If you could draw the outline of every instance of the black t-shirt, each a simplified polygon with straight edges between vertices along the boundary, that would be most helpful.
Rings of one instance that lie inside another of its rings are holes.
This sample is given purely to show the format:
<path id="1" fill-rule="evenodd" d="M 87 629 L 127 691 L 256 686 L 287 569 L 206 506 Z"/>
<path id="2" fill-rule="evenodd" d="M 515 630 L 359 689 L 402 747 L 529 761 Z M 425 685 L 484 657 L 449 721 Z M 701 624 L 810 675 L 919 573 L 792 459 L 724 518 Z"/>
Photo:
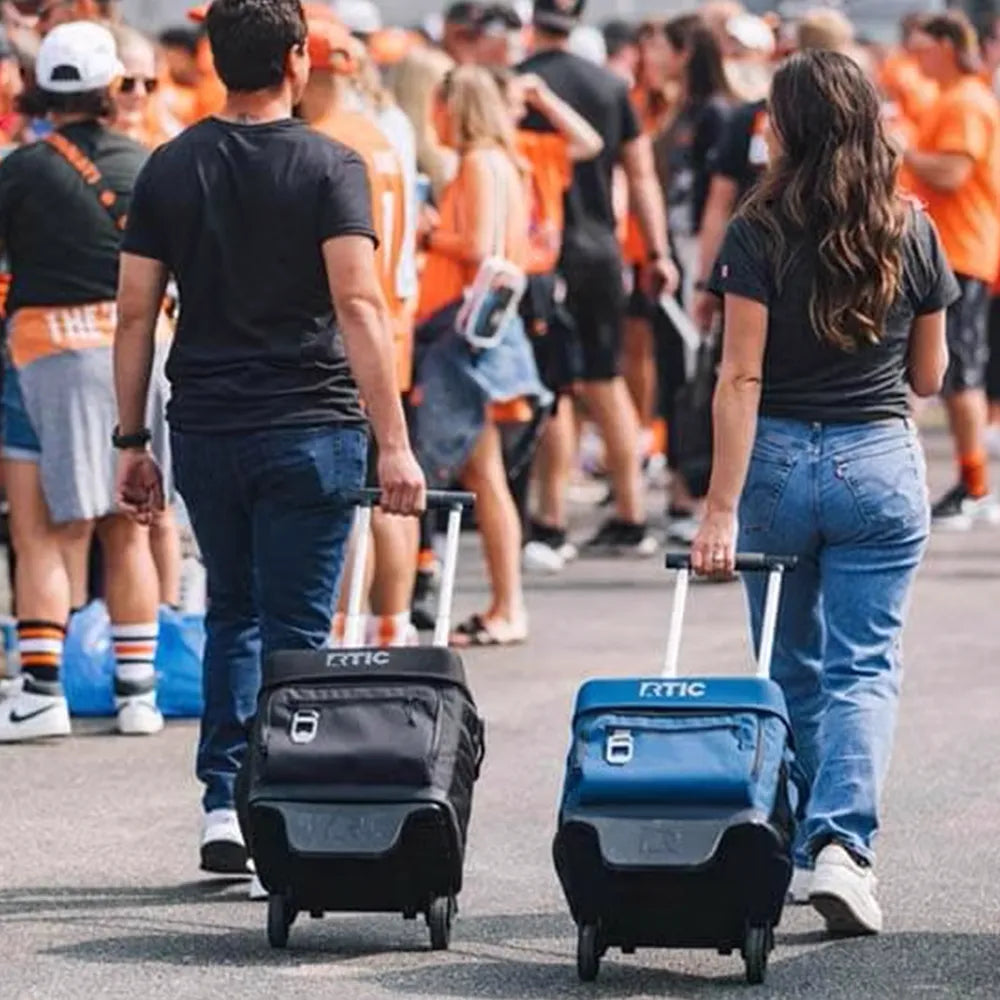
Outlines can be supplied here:
<path id="1" fill-rule="evenodd" d="M 594 160 L 576 164 L 573 183 L 567 195 L 563 256 L 568 265 L 578 259 L 588 262 L 616 259 L 619 255 L 612 191 L 612 173 L 621 156 L 623 146 L 639 137 L 640 129 L 625 83 L 608 71 L 578 56 L 562 51 L 549 51 L 535 54 L 520 66 L 520 72 L 536 74 L 544 80 L 555 94 L 577 111 L 598 131 L 604 142 L 602 153 Z M 552 126 L 540 113 L 530 112 L 522 126 L 527 130 L 545 132 L 554 130 Z"/>
<path id="2" fill-rule="evenodd" d="M 739 187 L 739 201 L 743 198 L 756 183 L 768 165 L 768 151 L 764 133 L 767 111 L 766 100 L 743 105 L 732 112 L 712 156 L 715 173 L 734 181 Z"/>
<path id="3" fill-rule="evenodd" d="M 166 369 L 173 388 L 168 415 L 173 427 L 190 432 L 234 432 L 275 427 L 361 422 L 363 417 L 333 309 L 322 252 L 323 242 L 334 237 L 360 234 L 374 239 L 367 174 L 362 160 L 352 151 L 292 119 L 246 126 L 212 118 L 190 128 L 151 156 L 136 185 L 124 247 L 127 252 L 164 262 L 177 279 L 181 304 L 178 328 Z"/>
<path id="4" fill-rule="evenodd" d="M 8 303 L 10 313 L 21 307 L 77 305 L 116 299 L 122 233 L 94 190 L 65 158 L 46 142 L 35 142 L 12 152 L 0 161 L 0 241 L 7 250 L 13 277 Z M 127 211 L 134 183 L 148 154 L 139 144 L 92 121 L 70 125 L 59 131 L 100 170 L 104 186 L 118 194 L 117 207 Z"/>
<path id="5" fill-rule="evenodd" d="M 711 283 L 712 292 L 745 297 L 768 306 L 768 324 L 760 411 L 762 415 L 811 422 L 860 422 L 908 416 L 907 359 L 910 330 L 916 317 L 944 310 L 959 298 L 959 288 L 945 258 L 935 227 L 923 211 L 915 211 L 905 233 L 903 251 L 904 270 L 901 291 L 886 321 L 881 342 L 848 353 L 821 339 L 810 322 L 809 309 L 816 269 L 816 248 L 805 239 L 790 240 L 791 262 L 778 290 L 773 256 L 766 248 L 764 236 L 758 225 L 739 217 L 730 224 Z M 725 330 L 725 336 L 739 336 L 739 330 Z"/>
<path id="6" fill-rule="evenodd" d="M 723 99 L 686 104 L 668 127 L 653 143 L 661 184 L 665 190 L 670 234 L 680 236 L 693 236 L 699 232 L 709 189 L 716 148 L 725 129 L 732 108 Z"/>

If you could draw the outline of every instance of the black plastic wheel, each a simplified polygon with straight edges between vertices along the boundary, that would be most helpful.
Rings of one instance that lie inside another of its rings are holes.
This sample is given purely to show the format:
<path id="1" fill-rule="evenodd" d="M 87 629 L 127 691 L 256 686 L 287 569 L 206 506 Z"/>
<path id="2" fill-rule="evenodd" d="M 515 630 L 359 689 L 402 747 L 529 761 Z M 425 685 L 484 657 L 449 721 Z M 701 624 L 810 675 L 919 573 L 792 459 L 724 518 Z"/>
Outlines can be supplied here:
<path id="1" fill-rule="evenodd" d="M 584 924 L 579 927 L 578 932 L 577 963 L 578 976 L 582 982 L 594 982 L 598 977 L 602 952 L 600 945 L 598 927 L 592 924 Z"/>
<path id="2" fill-rule="evenodd" d="M 743 951 L 747 981 L 752 985 L 759 985 L 764 983 L 766 978 L 769 954 L 771 949 L 772 937 L 770 928 L 764 927 L 749 927 L 747 931 Z"/>
<path id="3" fill-rule="evenodd" d="M 280 894 L 270 894 L 268 901 L 267 930 L 269 944 L 276 949 L 282 949 L 287 946 L 292 919 L 289 915 L 290 906 L 286 897 Z"/>
<path id="4" fill-rule="evenodd" d="M 447 950 L 450 945 L 451 932 L 454 913 L 454 900 L 450 897 L 438 897 L 433 900 L 427 913 L 427 923 L 430 931 L 431 945 L 432 950 L 437 951 Z"/>

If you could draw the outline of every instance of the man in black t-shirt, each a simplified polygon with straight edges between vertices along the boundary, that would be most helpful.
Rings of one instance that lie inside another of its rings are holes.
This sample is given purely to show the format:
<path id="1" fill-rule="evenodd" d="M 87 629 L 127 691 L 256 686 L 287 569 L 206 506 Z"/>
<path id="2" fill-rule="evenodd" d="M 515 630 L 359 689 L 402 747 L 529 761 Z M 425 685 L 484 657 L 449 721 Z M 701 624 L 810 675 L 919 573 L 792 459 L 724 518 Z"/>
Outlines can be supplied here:
<path id="1" fill-rule="evenodd" d="M 542 78 L 556 95 L 580 113 L 601 134 L 605 147 L 595 160 L 576 164 L 573 183 L 567 195 L 561 270 L 567 284 L 567 305 L 576 324 L 583 356 L 582 396 L 603 437 L 617 511 L 586 547 L 593 553 L 652 555 L 658 546 L 647 530 L 641 480 L 638 418 L 620 373 L 621 340 L 625 306 L 621 259 L 612 194 L 612 172 L 620 162 L 630 182 L 633 209 L 639 219 L 650 253 L 645 273 L 653 296 L 676 289 L 678 274 L 668 252 L 666 215 L 648 139 L 641 134 L 625 83 L 608 71 L 568 52 L 569 37 L 583 10 L 585 0 L 536 0 L 534 14 L 536 52 L 519 69 Z M 553 126 L 540 116 L 531 113 L 522 126 L 529 131 L 551 131 Z M 563 525 L 545 525 L 559 534 Z"/>
<path id="2" fill-rule="evenodd" d="M 344 494 L 363 486 L 368 442 L 358 385 L 364 397 L 379 448 L 378 476 L 387 513 L 413 514 L 424 506 L 424 480 L 412 455 L 395 379 L 391 328 L 376 272 L 369 190 L 364 164 L 357 155 L 292 118 L 292 108 L 303 92 L 309 73 L 306 20 L 299 0 L 215 0 L 206 17 L 216 68 L 229 93 L 224 113 L 193 127 L 154 153 L 136 184 L 124 246 L 115 357 L 119 406 L 120 492 L 122 505 L 147 521 L 161 501 L 159 471 L 145 446 L 144 417 L 156 312 L 171 273 L 179 286 L 181 312 L 168 367 L 173 393 L 169 411 L 175 470 L 206 565 L 209 603 L 205 664 L 205 704 L 197 770 L 205 786 L 202 868 L 219 873 L 247 872 L 247 858 L 234 809 L 234 786 L 259 688 L 261 658 L 274 650 L 326 647 L 353 512 Z"/>

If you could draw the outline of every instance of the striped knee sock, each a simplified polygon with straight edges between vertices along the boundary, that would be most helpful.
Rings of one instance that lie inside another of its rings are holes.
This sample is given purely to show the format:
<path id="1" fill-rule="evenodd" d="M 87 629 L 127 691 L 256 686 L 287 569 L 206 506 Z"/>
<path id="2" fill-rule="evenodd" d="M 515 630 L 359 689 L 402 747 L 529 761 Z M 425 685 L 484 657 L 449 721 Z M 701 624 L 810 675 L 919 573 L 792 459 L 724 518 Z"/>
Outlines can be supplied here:
<path id="1" fill-rule="evenodd" d="M 40 620 L 20 620 L 17 626 L 19 651 L 25 691 L 46 695 L 61 695 L 60 673 L 66 630 L 64 625 Z"/>
<path id="2" fill-rule="evenodd" d="M 155 673 L 154 666 L 158 641 L 158 622 L 147 624 L 112 625 L 112 637 L 116 661 L 115 696 L 121 698 L 147 694 L 155 690 Z"/>

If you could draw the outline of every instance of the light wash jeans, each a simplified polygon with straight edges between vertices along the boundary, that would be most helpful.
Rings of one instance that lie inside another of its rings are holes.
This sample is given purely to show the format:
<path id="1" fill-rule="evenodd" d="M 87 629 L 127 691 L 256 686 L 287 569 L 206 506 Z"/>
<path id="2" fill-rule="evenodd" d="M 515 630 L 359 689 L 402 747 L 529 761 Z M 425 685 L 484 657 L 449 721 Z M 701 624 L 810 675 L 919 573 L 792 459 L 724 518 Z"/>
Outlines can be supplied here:
<path id="1" fill-rule="evenodd" d="M 901 681 L 901 636 L 912 583 L 930 532 L 925 459 L 911 422 L 900 420 L 844 425 L 761 418 L 739 513 L 741 550 L 797 555 L 800 565 L 785 579 L 771 675 L 785 691 L 796 743 L 794 777 L 800 796 L 795 862 L 811 869 L 816 852 L 832 839 L 873 863 L 873 842 L 879 826 L 879 803 L 890 759 Z M 755 644 L 759 643 L 766 581 L 761 575 L 748 575 L 745 581 Z"/>

